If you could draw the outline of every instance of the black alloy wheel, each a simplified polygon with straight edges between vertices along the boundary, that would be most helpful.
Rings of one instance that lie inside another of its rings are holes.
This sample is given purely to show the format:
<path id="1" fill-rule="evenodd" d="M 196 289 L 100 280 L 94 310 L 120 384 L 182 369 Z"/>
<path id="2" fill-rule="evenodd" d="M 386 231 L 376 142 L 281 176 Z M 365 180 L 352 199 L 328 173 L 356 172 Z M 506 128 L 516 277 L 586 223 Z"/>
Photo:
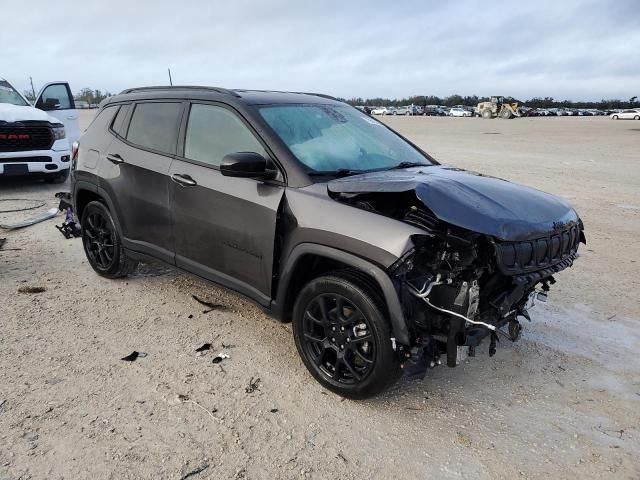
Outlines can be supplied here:
<path id="1" fill-rule="evenodd" d="M 87 215 L 83 230 L 83 242 L 86 254 L 89 260 L 94 266 L 100 270 L 107 271 L 112 267 L 116 259 L 115 250 L 115 239 L 116 233 L 114 228 L 100 211 L 94 210 Z"/>
<path id="2" fill-rule="evenodd" d="M 138 262 L 128 258 L 122 246 L 118 232 L 110 212 L 104 204 L 98 201 L 93 201 L 86 206 L 82 213 L 81 223 L 83 246 L 88 260 L 93 269 L 102 276 L 109 278 L 119 278 L 127 275 L 135 269 Z"/>
<path id="3" fill-rule="evenodd" d="M 316 296 L 307 306 L 303 319 L 304 349 L 307 354 L 325 375 L 340 383 L 353 384 L 360 382 L 369 375 L 375 364 L 375 352 L 376 348 L 369 324 L 362 312 L 347 299 L 340 295 L 330 293 Z"/>
<path id="4" fill-rule="evenodd" d="M 305 365 L 314 378 L 326 388 L 342 396 L 354 399 L 363 399 L 381 392 L 397 380 L 402 372 L 399 358 L 395 350 L 384 303 L 372 282 L 363 278 L 361 274 L 347 269 L 311 280 L 298 295 L 293 310 L 293 330 L 296 346 Z"/>

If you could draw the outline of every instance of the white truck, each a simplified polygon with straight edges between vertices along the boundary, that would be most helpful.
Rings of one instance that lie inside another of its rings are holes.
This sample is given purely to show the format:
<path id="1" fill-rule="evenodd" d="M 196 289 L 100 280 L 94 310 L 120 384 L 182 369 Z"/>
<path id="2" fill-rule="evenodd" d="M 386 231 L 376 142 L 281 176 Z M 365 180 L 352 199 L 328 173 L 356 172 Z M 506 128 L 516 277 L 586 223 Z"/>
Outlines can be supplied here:
<path id="1" fill-rule="evenodd" d="M 67 82 L 52 82 L 45 85 L 36 98 L 35 107 L 7 81 L 0 77 L 0 177 L 35 175 L 42 177 L 51 182 L 62 183 L 68 178 L 72 153 L 72 145 L 80 136 L 78 116 L 71 90 Z"/>

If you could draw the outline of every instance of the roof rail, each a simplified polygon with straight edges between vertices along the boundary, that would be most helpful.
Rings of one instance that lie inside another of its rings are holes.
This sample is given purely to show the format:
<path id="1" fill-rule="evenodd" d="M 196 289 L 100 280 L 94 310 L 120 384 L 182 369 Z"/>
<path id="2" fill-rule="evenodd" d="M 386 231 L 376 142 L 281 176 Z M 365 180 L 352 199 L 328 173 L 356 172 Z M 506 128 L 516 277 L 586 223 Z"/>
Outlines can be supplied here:
<path id="1" fill-rule="evenodd" d="M 291 93 L 310 95 L 337 101 L 341 101 L 337 98 L 326 94 L 307 92 L 293 92 Z"/>
<path id="2" fill-rule="evenodd" d="M 126 89 L 120 92 L 120 94 L 125 94 L 139 92 L 151 91 L 174 90 L 204 90 L 231 95 L 235 97 L 241 97 L 237 93 L 231 90 L 223 88 L 216 87 L 200 86 L 149 86 L 145 87 L 138 87 Z"/>
<path id="3" fill-rule="evenodd" d="M 261 90 L 239 89 L 235 89 L 234 92 L 251 92 L 274 93 L 280 93 L 301 94 L 319 97 L 337 101 L 342 101 L 335 97 L 329 95 L 317 93 L 305 92 L 284 91 L 280 90 Z"/>

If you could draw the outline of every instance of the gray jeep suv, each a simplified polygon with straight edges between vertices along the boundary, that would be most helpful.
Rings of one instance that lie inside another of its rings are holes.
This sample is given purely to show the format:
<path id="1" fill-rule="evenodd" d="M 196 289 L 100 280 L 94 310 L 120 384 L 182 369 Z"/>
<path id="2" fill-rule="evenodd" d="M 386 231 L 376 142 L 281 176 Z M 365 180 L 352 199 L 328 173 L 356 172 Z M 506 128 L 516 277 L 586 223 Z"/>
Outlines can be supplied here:
<path id="1" fill-rule="evenodd" d="M 516 341 L 520 334 L 519 317 L 530 318 L 527 309 L 533 297 L 547 294 L 556 273 L 572 265 L 580 242 L 585 240 L 582 221 L 563 199 L 500 179 L 441 165 L 425 152 L 383 124 L 344 103 L 323 95 L 197 87 L 149 87 L 126 90 L 102 103 L 98 115 L 80 140 L 72 161 L 72 194 L 83 231 L 83 244 L 89 262 L 98 274 L 111 278 L 125 276 L 148 256 L 244 294 L 282 321 L 292 321 L 296 346 L 308 370 L 322 385 L 348 398 L 365 398 L 383 390 L 405 372 L 416 376 L 445 361 L 452 368 L 486 339 L 493 355 L 498 332 Z"/>

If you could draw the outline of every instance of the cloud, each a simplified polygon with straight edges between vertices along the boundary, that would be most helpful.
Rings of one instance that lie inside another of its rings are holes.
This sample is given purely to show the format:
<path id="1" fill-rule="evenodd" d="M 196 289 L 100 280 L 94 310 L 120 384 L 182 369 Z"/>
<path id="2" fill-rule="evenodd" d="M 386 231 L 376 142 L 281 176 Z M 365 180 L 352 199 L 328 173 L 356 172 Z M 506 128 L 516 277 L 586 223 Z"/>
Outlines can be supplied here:
<path id="1" fill-rule="evenodd" d="M 32 15 L 5 19 L 0 32 L 0 74 L 22 89 L 27 88 L 30 75 L 38 86 L 50 80 L 68 79 L 75 91 L 87 86 L 116 92 L 127 87 L 167 83 L 167 67 L 171 67 L 174 83 L 215 85 L 233 87 L 323 92 L 344 97 L 405 96 L 416 94 L 503 94 L 517 97 L 548 96 L 577 99 L 624 98 L 639 94 L 640 76 L 640 2 L 633 0 L 587 1 L 490 2 L 474 0 L 450 2 L 413 0 L 394 2 L 373 0 L 308 2 L 281 0 L 271 2 L 191 0 L 172 2 L 161 0 L 112 0 L 107 3 L 60 0 L 56 2 L 30 1 Z"/>

